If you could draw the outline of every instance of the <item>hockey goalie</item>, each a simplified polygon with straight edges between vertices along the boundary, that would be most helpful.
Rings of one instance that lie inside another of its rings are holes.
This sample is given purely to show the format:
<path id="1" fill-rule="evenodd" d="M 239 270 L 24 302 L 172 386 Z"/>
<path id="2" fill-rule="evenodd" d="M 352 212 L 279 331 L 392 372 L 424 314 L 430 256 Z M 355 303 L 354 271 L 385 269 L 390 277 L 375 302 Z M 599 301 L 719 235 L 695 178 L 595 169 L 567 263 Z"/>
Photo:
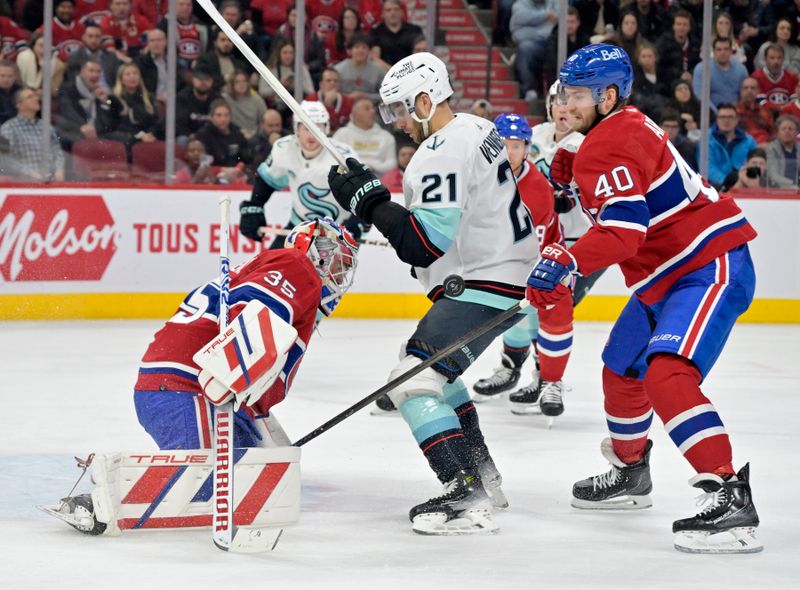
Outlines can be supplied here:
<path id="1" fill-rule="evenodd" d="M 154 452 L 100 455 L 78 465 L 92 468 L 93 492 L 71 496 L 42 509 L 88 535 L 113 535 L 128 529 L 204 527 L 212 525 L 213 467 L 212 435 L 215 407 L 233 400 L 237 409 L 234 420 L 235 464 L 234 522 L 239 526 L 282 527 L 298 520 L 300 492 L 299 448 L 293 447 L 270 410 L 286 397 L 317 322 L 330 314 L 351 285 L 357 261 L 357 245 L 350 234 L 328 218 L 298 224 L 286 240 L 284 249 L 263 251 L 230 273 L 230 322 L 221 334 L 218 325 L 220 281 L 208 282 L 189 293 L 177 311 L 155 335 L 141 361 L 133 396 L 138 420 L 161 450 Z"/>

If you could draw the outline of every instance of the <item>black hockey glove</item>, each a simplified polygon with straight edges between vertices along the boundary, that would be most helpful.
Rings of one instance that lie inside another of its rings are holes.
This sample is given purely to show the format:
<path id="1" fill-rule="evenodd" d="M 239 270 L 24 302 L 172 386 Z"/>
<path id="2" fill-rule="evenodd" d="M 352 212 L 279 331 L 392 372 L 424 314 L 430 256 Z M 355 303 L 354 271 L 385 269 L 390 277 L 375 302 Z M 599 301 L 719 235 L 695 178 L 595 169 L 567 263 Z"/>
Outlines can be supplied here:
<path id="1" fill-rule="evenodd" d="M 253 201 L 246 200 L 241 202 L 239 209 L 240 213 L 240 231 L 244 236 L 257 242 L 261 242 L 263 238 L 258 232 L 259 228 L 266 225 L 266 221 L 263 206 L 255 204 Z"/>
<path id="2" fill-rule="evenodd" d="M 577 189 L 574 190 L 570 184 L 565 185 L 554 183 L 554 209 L 556 213 L 561 214 L 569 212 L 576 206 L 579 196 L 576 195 Z"/>
<path id="3" fill-rule="evenodd" d="M 376 205 L 390 200 L 390 194 L 387 188 L 383 185 L 369 168 L 354 158 L 349 158 L 345 161 L 349 169 L 346 173 L 339 174 L 337 164 L 331 167 L 328 177 L 329 185 L 335 199 L 341 206 L 369 224 L 372 223 L 372 214 Z"/>

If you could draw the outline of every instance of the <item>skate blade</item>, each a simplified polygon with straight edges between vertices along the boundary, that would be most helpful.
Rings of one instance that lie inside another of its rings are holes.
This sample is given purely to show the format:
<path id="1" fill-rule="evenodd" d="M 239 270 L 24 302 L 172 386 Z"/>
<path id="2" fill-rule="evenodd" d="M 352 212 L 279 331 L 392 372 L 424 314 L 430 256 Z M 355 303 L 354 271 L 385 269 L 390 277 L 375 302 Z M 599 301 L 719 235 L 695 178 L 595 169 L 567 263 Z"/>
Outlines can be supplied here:
<path id="1" fill-rule="evenodd" d="M 499 527 L 493 520 L 491 510 L 483 509 L 474 509 L 448 521 L 446 513 L 429 513 L 416 516 L 412 522 L 412 530 L 418 534 L 432 536 L 450 536 L 495 534 L 499 531 Z"/>
<path id="2" fill-rule="evenodd" d="M 502 398 L 505 392 L 500 392 L 493 394 L 486 394 L 477 392 L 473 390 L 471 398 L 474 403 L 484 403 L 494 401 Z"/>
<path id="3" fill-rule="evenodd" d="M 528 415 L 541 415 L 541 410 L 538 403 L 529 404 L 513 403 L 510 410 L 512 414 L 517 415 L 523 416 Z"/>
<path id="4" fill-rule="evenodd" d="M 507 509 L 509 505 L 508 501 L 504 493 L 500 487 L 494 488 L 484 488 L 487 493 L 492 504 L 493 508 L 503 510 Z"/>
<path id="5" fill-rule="evenodd" d="M 638 510 L 652 507 L 652 498 L 648 495 L 634 496 L 626 495 L 604 501 L 593 501 L 585 500 L 573 497 L 570 505 L 575 508 L 589 510 Z"/>
<path id="6" fill-rule="evenodd" d="M 52 516 L 66 523 L 76 529 L 82 532 L 87 532 L 92 530 L 95 525 L 94 518 L 91 516 L 79 517 L 74 513 L 66 513 L 59 510 L 60 506 L 46 506 L 38 505 L 37 508 L 43 512 Z"/>
<path id="7" fill-rule="evenodd" d="M 738 527 L 726 531 L 715 533 L 708 531 L 683 531 L 676 534 L 674 538 L 674 546 L 678 551 L 689 553 L 712 554 L 757 553 L 763 551 L 763 543 L 755 536 L 756 527 Z"/>

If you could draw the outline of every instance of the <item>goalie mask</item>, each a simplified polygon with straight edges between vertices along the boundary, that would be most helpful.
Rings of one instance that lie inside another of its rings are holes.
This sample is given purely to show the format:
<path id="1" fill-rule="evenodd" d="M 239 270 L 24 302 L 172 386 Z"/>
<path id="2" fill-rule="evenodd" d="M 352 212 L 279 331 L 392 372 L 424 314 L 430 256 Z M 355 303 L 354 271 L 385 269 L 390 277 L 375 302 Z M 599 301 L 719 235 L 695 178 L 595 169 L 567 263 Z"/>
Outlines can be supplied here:
<path id="1" fill-rule="evenodd" d="M 320 218 L 313 221 L 304 222 L 294 227 L 285 242 L 285 247 L 299 250 L 308 256 L 322 280 L 322 292 L 320 306 L 321 311 L 327 316 L 331 315 L 342 296 L 352 286 L 357 260 L 357 244 L 349 232 L 329 218 Z"/>

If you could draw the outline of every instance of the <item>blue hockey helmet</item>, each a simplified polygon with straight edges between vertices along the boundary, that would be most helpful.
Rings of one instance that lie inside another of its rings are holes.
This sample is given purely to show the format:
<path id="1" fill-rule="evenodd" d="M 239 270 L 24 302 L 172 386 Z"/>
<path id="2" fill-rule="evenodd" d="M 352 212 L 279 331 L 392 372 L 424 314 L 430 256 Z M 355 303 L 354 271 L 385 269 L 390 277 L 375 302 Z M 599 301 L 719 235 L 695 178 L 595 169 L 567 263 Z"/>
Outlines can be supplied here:
<path id="1" fill-rule="evenodd" d="M 618 88 L 619 99 L 624 99 L 630 97 L 634 76 L 632 65 L 627 53 L 620 47 L 604 44 L 592 44 L 577 50 L 564 62 L 559 73 L 559 80 L 561 84 L 559 102 L 563 104 L 562 95 L 564 86 L 590 87 L 596 105 L 603 101 L 605 89 L 613 84 Z"/>
<path id="2" fill-rule="evenodd" d="M 524 141 L 530 143 L 532 134 L 532 130 L 528 121 L 523 115 L 504 113 L 497 116 L 494 120 L 494 124 L 500 136 L 504 139 L 515 139 Z"/>

